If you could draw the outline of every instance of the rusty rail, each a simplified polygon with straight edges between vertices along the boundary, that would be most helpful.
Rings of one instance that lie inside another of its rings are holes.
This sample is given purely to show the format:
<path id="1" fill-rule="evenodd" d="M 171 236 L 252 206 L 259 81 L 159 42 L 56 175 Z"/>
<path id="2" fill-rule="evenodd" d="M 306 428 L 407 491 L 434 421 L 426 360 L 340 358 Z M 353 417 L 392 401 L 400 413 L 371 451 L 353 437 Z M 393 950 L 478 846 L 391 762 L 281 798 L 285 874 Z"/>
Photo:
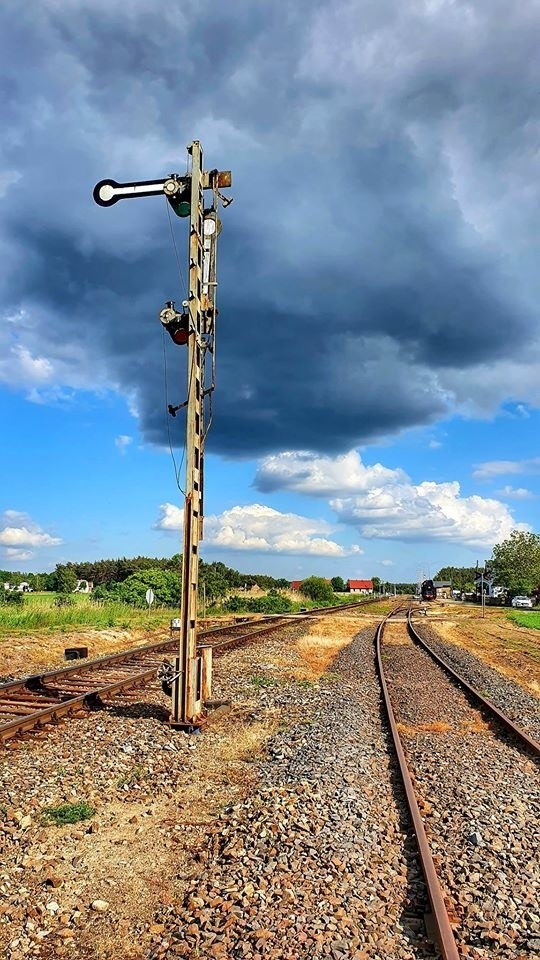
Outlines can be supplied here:
<path id="1" fill-rule="evenodd" d="M 78 663 L 29 676 L 0 685 L 0 716 L 13 717 L 0 723 L 0 741 L 4 741 L 20 733 L 80 711 L 120 691 L 144 684 L 156 676 L 163 654 L 177 647 L 177 638 L 170 637 L 164 640 L 101 657 L 83 664 Z M 248 623 L 238 623 L 206 629 L 199 634 L 198 641 L 204 641 L 212 637 L 240 631 L 240 635 L 229 637 L 212 644 L 216 653 L 273 632 L 292 622 L 327 615 L 339 610 L 362 606 L 373 601 L 362 600 L 347 604 L 311 610 L 292 616 L 269 615 L 253 622 L 254 629 L 242 634 Z"/>
<path id="2" fill-rule="evenodd" d="M 540 743 L 532 737 L 521 727 L 515 723 L 490 700 L 483 695 L 442 658 L 433 649 L 420 635 L 414 628 L 412 621 L 412 609 L 409 609 L 407 624 L 410 635 L 435 661 L 441 667 L 478 702 L 487 713 L 493 716 L 522 743 L 526 745 L 536 756 L 540 756 Z"/>
<path id="3" fill-rule="evenodd" d="M 401 606 L 390 612 L 379 624 L 375 640 L 377 669 L 383 693 L 383 697 L 410 814 L 417 840 L 421 864 L 433 913 L 437 937 L 443 960 L 459 960 L 459 954 L 446 907 L 443 892 L 439 882 L 420 811 L 416 798 L 412 779 L 408 767 L 405 753 L 401 742 L 384 672 L 381 648 L 385 625 L 391 617 L 405 609 Z M 478 701 L 485 712 L 494 717 L 519 741 L 536 755 L 540 755 L 540 744 L 509 718 L 494 704 L 463 678 L 442 658 L 433 649 L 416 631 L 412 623 L 412 606 L 407 607 L 407 628 L 411 637 L 461 686 Z"/>
<path id="4" fill-rule="evenodd" d="M 377 669 L 382 689 L 385 707 L 388 718 L 406 797 L 408 807 L 416 836 L 421 864 L 433 913 L 437 937 L 443 960 L 459 960 L 459 954 L 447 910 L 442 889 L 438 877 L 418 804 L 416 798 L 413 784 L 400 738 L 387 684 L 385 679 L 381 652 L 381 644 L 385 626 L 390 617 L 401 611 L 402 606 L 387 615 L 378 626 L 375 640 Z"/>

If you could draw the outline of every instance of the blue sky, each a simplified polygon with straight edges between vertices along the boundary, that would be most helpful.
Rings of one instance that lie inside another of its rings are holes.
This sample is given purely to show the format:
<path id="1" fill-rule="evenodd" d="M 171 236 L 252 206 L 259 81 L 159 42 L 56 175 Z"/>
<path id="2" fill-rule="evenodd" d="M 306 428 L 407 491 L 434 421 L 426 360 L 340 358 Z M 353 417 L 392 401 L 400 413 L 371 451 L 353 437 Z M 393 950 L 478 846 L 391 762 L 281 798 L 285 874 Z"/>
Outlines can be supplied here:
<path id="1" fill-rule="evenodd" d="M 219 559 L 241 570 L 298 578 L 313 574 L 412 580 L 448 564 L 472 565 L 517 527 L 539 530 L 540 458 L 536 443 L 539 416 L 537 99 L 540 14 L 532 1 L 513 11 L 498 1 L 373 5 L 364 0 L 299 0 L 294 9 L 280 0 L 255 8 L 245 0 L 231 0 L 225 17 L 208 0 L 176 10 L 160 1 L 135 0 L 127 17 L 96 0 L 70 0 L 68 18 L 55 0 L 46 0 L 32 13 L 9 1 L 1 10 L 3 142 L 0 151 L 0 426 L 4 456 L 0 480 L 0 567 L 43 571 L 59 562 L 135 554 L 168 555 L 180 549 L 181 502 L 167 441 L 162 333 L 157 316 L 166 299 L 182 299 L 164 203 L 157 197 L 100 210 L 91 199 L 97 179 L 148 179 L 184 169 L 186 143 L 200 138 L 208 167 L 232 168 L 234 204 L 223 211 L 219 256 L 216 415 L 207 453 L 205 559 Z M 181 349 L 166 342 L 168 402 L 185 399 L 185 359 Z M 185 249 L 186 223 L 175 219 L 173 226 L 180 251 Z M 182 442 L 180 417 L 170 423 L 178 459 Z"/>

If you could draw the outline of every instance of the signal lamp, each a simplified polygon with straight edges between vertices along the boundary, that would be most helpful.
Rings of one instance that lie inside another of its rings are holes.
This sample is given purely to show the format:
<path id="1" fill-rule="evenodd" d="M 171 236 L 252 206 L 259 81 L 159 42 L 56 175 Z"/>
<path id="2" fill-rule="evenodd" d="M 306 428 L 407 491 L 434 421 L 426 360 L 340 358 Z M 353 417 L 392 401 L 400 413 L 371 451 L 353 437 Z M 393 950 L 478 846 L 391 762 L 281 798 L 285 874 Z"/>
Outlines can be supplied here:
<path id="1" fill-rule="evenodd" d="M 160 313 L 160 321 L 171 337 L 174 342 L 179 345 L 186 345 L 192 331 L 190 321 L 189 313 L 185 311 L 180 313 L 176 310 L 174 302 L 170 301 Z"/>
<path id="2" fill-rule="evenodd" d="M 191 212 L 191 186 L 189 182 L 185 184 L 172 196 L 167 195 L 167 199 L 173 210 L 176 215 L 182 218 L 189 217 Z"/>

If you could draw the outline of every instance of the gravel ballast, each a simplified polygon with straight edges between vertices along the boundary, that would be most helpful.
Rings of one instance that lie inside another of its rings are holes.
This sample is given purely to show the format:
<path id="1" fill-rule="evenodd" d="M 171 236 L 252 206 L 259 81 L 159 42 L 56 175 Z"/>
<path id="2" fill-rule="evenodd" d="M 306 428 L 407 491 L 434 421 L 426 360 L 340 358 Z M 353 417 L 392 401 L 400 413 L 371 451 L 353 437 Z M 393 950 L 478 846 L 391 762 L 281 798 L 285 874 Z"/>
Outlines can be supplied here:
<path id="1" fill-rule="evenodd" d="M 269 741 L 269 759 L 261 766 L 262 787 L 243 802 L 224 811 L 210 838 L 207 868 L 192 882 L 181 905 L 172 906 L 155 918 L 166 927 L 150 954 L 153 960 L 167 957 L 263 958 L 310 958 L 316 956 L 407 960 L 438 955 L 424 933 L 425 890 L 410 829 L 395 798 L 396 787 L 387 740 L 381 724 L 381 705 L 373 658 L 373 629 L 368 629 L 337 657 L 329 676 L 316 685 L 291 684 L 264 692 L 259 708 L 280 706 L 285 727 Z"/>
<path id="2" fill-rule="evenodd" d="M 514 722 L 522 727 L 531 736 L 540 742 L 540 701 L 521 686 L 483 662 L 468 651 L 452 643 L 445 642 L 439 635 L 434 626 L 415 620 L 414 626 L 419 634 L 434 650 L 442 658 L 466 680 L 489 699 Z"/>
<path id="3" fill-rule="evenodd" d="M 372 626 L 360 628 L 367 620 L 350 615 L 350 636 L 361 630 L 319 680 L 304 680 L 296 642 L 311 628 L 297 624 L 252 645 L 232 650 L 215 660 L 214 698 L 233 701 L 230 712 L 214 715 L 201 735 L 187 736 L 167 726 L 168 702 L 156 684 L 114 700 L 108 707 L 7 746 L 0 766 L 0 955 L 8 960 L 67 958 L 79 960 L 163 960 L 174 957 L 303 960 L 320 956 L 341 960 L 434 960 L 439 954 L 424 934 L 425 889 L 398 778 L 374 666 Z M 445 760 L 431 767 L 423 812 L 441 862 L 458 838 L 461 844 L 459 866 L 443 878 L 449 889 L 465 890 L 466 903 L 454 898 L 458 915 L 488 933 L 470 957 L 536 958 L 536 875 L 524 848 L 522 826 L 529 817 L 528 843 L 534 843 L 529 791 L 531 773 L 509 766 L 507 782 L 498 790 L 504 801 L 495 821 L 489 790 L 490 765 L 479 752 L 462 788 L 444 793 Z M 43 807 L 85 801 L 96 810 L 89 820 L 59 827 L 43 821 Z M 505 943 L 491 937 L 499 917 L 499 897 L 513 925 Z M 452 756 L 468 751 L 469 739 L 480 736 L 479 730 L 460 731 Z M 498 845 L 499 874 L 483 873 L 487 852 Z M 517 895 L 504 886 L 515 881 L 518 868 L 523 872 Z M 467 797 L 466 813 L 454 813 L 458 795 Z M 420 753 L 430 751 L 425 731 L 418 735 Z M 318 629 L 321 636 L 330 631 L 321 619 Z"/>
<path id="4" fill-rule="evenodd" d="M 537 858 L 540 841 L 540 783 L 537 764 L 527 749 L 521 749 L 495 723 L 491 725 L 425 651 L 409 641 L 405 624 L 391 626 L 387 642 L 383 642 L 383 657 L 396 717 L 415 780 L 415 790 L 420 797 L 422 813 L 442 883 L 458 924 L 456 936 L 462 956 L 482 960 L 495 957 L 507 960 L 527 960 L 540 957 L 540 917 L 537 904 L 540 892 L 540 866 Z"/>

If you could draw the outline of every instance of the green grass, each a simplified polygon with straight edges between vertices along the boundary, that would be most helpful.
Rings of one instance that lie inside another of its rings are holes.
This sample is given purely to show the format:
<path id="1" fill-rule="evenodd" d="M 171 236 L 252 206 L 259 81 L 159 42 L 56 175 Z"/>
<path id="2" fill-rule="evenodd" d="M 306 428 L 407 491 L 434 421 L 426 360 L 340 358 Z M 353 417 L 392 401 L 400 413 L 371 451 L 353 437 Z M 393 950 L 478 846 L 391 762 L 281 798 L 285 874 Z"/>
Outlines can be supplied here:
<path id="1" fill-rule="evenodd" d="M 59 826 L 75 823 L 89 819 L 94 815 L 95 809 L 85 801 L 81 801 L 76 803 L 67 803 L 57 806 L 49 806 L 42 809 L 42 817 L 45 823 L 52 823 Z"/>
<path id="2" fill-rule="evenodd" d="M 261 676 L 255 675 L 250 678 L 250 682 L 255 686 L 260 688 L 272 686 L 276 684 L 276 680 L 270 677 L 266 676 Z"/>
<path id="3" fill-rule="evenodd" d="M 117 601 L 98 603 L 91 601 L 87 595 L 73 594 L 75 602 L 73 606 L 63 607 L 54 607 L 55 593 L 38 593 L 25 596 L 23 606 L 0 606 L 0 637 L 20 632 L 36 631 L 53 632 L 82 627 L 101 629 L 113 628 L 120 629 L 129 629 L 135 627 L 155 627 L 168 626 L 170 619 L 177 613 L 171 608 L 153 607 L 149 610 L 132 607 Z"/>
<path id="4" fill-rule="evenodd" d="M 533 629 L 540 629 L 540 611 L 522 612 L 515 610 L 507 614 L 509 619 L 517 623 L 518 625 Z"/>

